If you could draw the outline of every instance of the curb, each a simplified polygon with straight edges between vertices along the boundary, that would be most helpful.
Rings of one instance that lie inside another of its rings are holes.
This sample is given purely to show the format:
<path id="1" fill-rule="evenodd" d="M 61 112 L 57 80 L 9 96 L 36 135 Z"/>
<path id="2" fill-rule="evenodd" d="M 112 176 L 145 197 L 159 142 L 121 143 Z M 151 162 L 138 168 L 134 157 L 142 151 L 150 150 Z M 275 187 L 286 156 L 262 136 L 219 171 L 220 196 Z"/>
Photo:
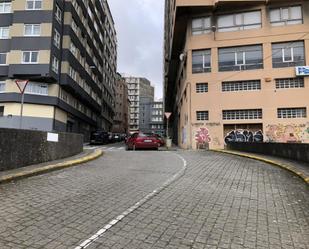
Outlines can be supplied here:
<path id="1" fill-rule="evenodd" d="M 66 168 L 70 167 L 90 161 L 98 158 L 103 155 L 103 151 L 99 149 L 96 149 L 96 150 L 88 155 L 81 158 L 71 160 L 55 164 L 44 166 L 40 168 L 29 170 L 27 170 L 23 172 L 12 174 L 10 174 L 6 176 L 0 177 L 0 184 L 6 183 L 11 181 L 28 177 L 43 174 L 49 172 Z"/>
<path id="2" fill-rule="evenodd" d="M 216 149 L 211 150 L 211 151 L 228 154 L 244 157 L 260 161 L 279 167 L 288 171 L 294 174 L 302 179 L 305 183 L 309 184 L 309 177 L 304 174 L 303 173 L 298 171 L 293 167 L 290 166 L 286 164 L 275 161 L 261 157 L 250 155 L 232 151 L 231 151 Z"/>

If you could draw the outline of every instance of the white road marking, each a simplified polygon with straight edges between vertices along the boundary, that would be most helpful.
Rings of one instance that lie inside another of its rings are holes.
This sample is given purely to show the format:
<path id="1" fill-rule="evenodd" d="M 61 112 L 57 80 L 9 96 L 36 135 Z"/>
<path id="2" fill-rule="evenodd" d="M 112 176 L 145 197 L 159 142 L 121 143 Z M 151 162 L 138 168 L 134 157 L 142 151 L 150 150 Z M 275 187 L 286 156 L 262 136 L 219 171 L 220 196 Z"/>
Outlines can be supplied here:
<path id="1" fill-rule="evenodd" d="M 140 207 L 146 202 L 148 201 L 163 190 L 180 177 L 185 173 L 187 166 L 187 161 L 181 156 L 177 154 L 174 154 L 183 161 L 183 166 L 181 170 L 169 179 L 160 187 L 156 189 L 147 195 L 143 198 L 114 219 L 112 220 L 106 225 L 89 238 L 87 239 L 74 249 L 83 249 L 88 247 L 89 246 L 98 239 L 106 232 L 124 218 L 131 213 Z M 171 152 L 167 152 L 165 153 L 169 153 Z"/>

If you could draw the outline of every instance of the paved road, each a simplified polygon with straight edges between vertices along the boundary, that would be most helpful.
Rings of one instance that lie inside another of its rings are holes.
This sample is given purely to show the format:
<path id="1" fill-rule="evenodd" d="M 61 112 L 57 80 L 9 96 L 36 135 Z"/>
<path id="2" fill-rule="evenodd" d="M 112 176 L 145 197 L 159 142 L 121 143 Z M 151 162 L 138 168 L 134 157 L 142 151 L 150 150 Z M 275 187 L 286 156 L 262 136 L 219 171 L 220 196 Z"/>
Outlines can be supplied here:
<path id="1" fill-rule="evenodd" d="M 179 157 L 183 157 L 188 162 L 185 174 L 132 212 L 127 214 L 122 220 L 111 227 L 86 248 L 121 248 L 130 249 L 165 248 L 169 249 L 210 248 L 309 248 L 309 188 L 303 182 L 286 171 L 252 160 L 210 152 L 188 152 L 180 151 L 173 153 L 157 151 L 125 151 L 122 144 L 108 145 L 104 157 L 84 165 L 22 180 L 15 183 L 0 185 L 0 248 L 75 248 L 93 235 L 137 202 L 159 187 L 183 168 L 183 162 Z"/>

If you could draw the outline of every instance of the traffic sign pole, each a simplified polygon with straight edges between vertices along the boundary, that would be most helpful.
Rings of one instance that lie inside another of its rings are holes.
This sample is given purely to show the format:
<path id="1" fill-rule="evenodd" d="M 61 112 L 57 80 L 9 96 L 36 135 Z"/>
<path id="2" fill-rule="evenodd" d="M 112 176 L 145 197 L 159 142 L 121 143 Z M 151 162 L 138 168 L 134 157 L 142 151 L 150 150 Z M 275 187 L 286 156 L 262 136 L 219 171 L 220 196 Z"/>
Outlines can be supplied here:
<path id="1" fill-rule="evenodd" d="M 169 119 L 172 113 L 170 112 L 165 112 L 165 116 L 167 120 L 166 136 L 168 138 L 169 138 L 168 133 L 169 123 Z"/>
<path id="2" fill-rule="evenodd" d="M 26 88 L 29 81 L 27 80 L 15 80 L 15 82 L 21 93 L 21 103 L 20 118 L 19 129 L 22 129 L 23 123 L 23 113 L 24 97 L 24 93 Z"/>
<path id="3" fill-rule="evenodd" d="M 24 98 L 24 92 L 20 93 L 22 94 L 21 97 L 21 103 L 20 118 L 20 123 L 19 128 L 22 129 L 23 117 L 23 112 Z"/>

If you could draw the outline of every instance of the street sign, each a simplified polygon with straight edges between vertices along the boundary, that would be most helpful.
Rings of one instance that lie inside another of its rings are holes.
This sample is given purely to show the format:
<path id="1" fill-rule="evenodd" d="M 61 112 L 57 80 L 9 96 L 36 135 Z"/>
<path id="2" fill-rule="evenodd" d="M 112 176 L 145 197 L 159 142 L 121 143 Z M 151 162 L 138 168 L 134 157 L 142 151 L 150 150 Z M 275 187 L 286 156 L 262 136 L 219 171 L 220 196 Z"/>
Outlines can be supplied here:
<path id="1" fill-rule="evenodd" d="M 295 68 L 296 70 L 296 76 L 309 76 L 309 66 L 299 66 Z"/>
<path id="2" fill-rule="evenodd" d="M 166 119 L 169 119 L 172 113 L 170 112 L 165 112 L 165 115 Z"/>
<path id="3" fill-rule="evenodd" d="M 23 94 L 29 81 L 27 80 L 15 80 L 15 82 L 21 93 Z"/>

